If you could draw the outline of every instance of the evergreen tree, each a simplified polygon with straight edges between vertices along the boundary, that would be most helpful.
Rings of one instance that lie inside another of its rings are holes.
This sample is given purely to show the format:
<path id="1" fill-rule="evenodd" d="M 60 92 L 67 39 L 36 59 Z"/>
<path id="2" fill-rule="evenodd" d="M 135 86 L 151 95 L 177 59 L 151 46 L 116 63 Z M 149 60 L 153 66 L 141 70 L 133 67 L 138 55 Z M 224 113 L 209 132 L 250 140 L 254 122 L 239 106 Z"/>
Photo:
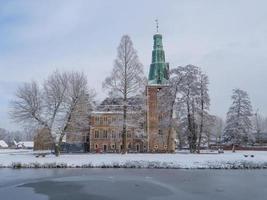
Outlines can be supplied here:
<path id="1" fill-rule="evenodd" d="M 246 144 L 254 139 L 251 133 L 252 125 L 251 119 L 252 113 L 252 108 L 250 100 L 247 92 L 240 89 L 234 89 L 233 92 L 232 98 L 233 102 L 227 114 L 226 124 L 223 137 L 225 143 L 226 142 L 231 143 L 233 146 L 233 152 L 235 152 L 235 146 L 239 144 Z"/>

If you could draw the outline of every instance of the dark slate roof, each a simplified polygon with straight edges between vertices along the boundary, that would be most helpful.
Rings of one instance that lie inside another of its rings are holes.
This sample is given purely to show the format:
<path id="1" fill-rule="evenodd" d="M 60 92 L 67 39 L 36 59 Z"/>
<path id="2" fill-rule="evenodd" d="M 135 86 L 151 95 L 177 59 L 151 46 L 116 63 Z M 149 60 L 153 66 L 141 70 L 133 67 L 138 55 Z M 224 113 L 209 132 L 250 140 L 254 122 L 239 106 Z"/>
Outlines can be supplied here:
<path id="1" fill-rule="evenodd" d="M 113 98 L 107 97 L 109 98 L 104 99 L 97 107 L 96 111 L 121 111 L 123 107 L 123 98 L 117 97 L 118 98 Z M 140 110 L 144 102 L 142 97 L 140 96 L 136 96 L 134 97 L 128 98 L 127 103 L 129 109 L 132 110 Z"/>

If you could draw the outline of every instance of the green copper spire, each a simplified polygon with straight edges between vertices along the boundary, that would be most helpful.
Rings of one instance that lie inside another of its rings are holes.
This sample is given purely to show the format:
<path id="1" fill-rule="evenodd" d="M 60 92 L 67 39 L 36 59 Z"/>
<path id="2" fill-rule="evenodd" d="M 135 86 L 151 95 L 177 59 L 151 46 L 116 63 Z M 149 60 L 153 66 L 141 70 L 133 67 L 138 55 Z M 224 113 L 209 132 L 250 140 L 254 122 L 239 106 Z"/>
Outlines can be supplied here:
<path id="1" fill-rule="evenodd" d="M 152 54 L 152 62 L 150 66 L 149 77 L 148 85 L 159 84 L 159 85 L 163 84 L 167 84 L 168 79 L 169 79 L 168 75 L 169 71 L 169 63 L 166 63 L 165 60 L 165 54 L 163 48 L 162 39 L 162 35 L 157 33 L 153 36 L 154 42 L 154 44 Z"/>

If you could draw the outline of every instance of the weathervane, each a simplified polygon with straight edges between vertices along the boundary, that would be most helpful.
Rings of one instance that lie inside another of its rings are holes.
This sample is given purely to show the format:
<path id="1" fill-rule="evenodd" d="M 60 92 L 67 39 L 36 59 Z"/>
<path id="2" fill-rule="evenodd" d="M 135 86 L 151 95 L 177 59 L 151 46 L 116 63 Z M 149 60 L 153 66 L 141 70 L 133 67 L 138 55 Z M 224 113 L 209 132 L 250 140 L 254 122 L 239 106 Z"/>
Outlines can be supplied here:
<path id="1" fill-rule="evenodd" d="M 156 28 L 158 34 L 159 27 L 159 24 L 158 19 L 155 20 L 156 24 Z"/>

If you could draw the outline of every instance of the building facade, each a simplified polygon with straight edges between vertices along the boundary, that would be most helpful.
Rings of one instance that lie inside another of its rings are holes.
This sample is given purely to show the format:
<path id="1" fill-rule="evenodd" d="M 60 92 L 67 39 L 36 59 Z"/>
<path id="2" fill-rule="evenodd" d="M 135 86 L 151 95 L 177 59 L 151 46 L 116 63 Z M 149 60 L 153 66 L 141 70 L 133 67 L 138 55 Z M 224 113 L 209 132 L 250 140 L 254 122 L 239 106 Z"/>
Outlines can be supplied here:
<path id="1" fill-rule="evenodd" d="M 91 122 L 90 141 L 90 152 L 106 152 L 113 153 L 117 152 L 117 153 L 121 152 L 122 148 L 122 128 L 121 124 L 122 118 L 122 112 L 114 111 L 96 111 L 91 114 L 90 124 Z M 146 139 L 142 133 L 140 133 L 140 129 L 133 126 L 128 126 L 127 131 L 127 144 L 129 152 L 146 152 Z"/>

